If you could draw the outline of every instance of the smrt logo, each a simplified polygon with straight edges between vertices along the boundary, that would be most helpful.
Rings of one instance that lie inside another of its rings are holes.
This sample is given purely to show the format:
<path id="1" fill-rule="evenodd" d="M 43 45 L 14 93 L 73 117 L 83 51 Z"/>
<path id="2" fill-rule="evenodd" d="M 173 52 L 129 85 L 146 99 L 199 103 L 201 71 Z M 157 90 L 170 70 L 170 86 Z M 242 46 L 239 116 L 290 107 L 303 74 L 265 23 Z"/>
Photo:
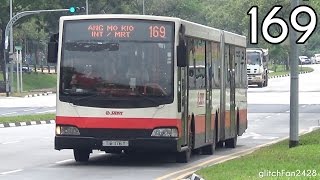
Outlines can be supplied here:
<path id="1" fill-rule="evenodd" d="M 106 115 L 123 115 L 123 112 L 119 111 L 106 111 Z"/>

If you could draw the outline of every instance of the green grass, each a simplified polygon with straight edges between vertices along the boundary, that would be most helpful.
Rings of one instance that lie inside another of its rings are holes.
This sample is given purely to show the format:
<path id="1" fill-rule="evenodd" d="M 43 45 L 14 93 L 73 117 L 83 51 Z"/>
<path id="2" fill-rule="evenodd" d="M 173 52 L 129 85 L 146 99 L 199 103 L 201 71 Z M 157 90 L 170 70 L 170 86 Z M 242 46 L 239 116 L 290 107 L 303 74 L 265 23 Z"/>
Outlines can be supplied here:
<path id="1" fill-rule="evenodd" d="M 0 123 L 8 123 L 25 122 L 35 121 L 46 120 L 54 120 L 55 118 L 55 114 L 49 113 L 51 114 L 44 114 L 30 115 L 14 116 L 0 117 Z"/>
<path id="2" fill-rule="evenodd" d="M 266 176 L 262 179 L 307 179 L 320 179 L 320 165 L 319 161 L 320 145 L 320 129 L 300 137 L 300 145 L 294 148 L 288 148 L 288 140 L 283 141 L 273 145 L 259 149 L 251 154 L 220 164 L 205 168 L 195 173 L 207 180 L 222 180 L 227 179 L 238 180 L 261 179 L 262 174 Z M 269 171 L 274 172 L 280 171 L 279 176 L 282 170 L 286 172 L 296 172 L 296 175 L 300 170 L 300 177 L 297 176 L 293 177 L 288 177 L 284 176 L 280 177 L 266 177 Z M 306 176 L 301 175 L 304 171 Z M 313 176 L 316 171 L 317 176 Z M 311 175 L 308 178 L 307 175 Z"/>
<path id="3" fill-rule="evenodd" d="M 286 71 L 284 66 L 282 65 L 277 65 L 276 72 L 273 72 L 269 73 L 269 77 L 278 76 L 289 74 L 290 74 L 290 70 L 288 71 Z M 314 69 L 310 67 L 303 67 L 299 66 L 299 72 L 312 72 Z M 274 68 L 272 67 L 271 66 L 270 70 L 274 71 Z"/>
<path id="4" fill-rule="evenodd" d="M 40 89 L 55 89 L 57 80 L 57 76 L 56 74 L 52 74 L 36 73 L 32 72 L 34 73 L 24 73 L 22 74 L 23 84 L 23 91 L 34 91 Z M 16 81 L 17 77 L 16 73 L 15 72 L 13 75 L 14 81 L 13 86 L 15 90 L 17 85 Z M 0 75 L 0 79 L 3 79 L 2 74 L 1 72 Z"/>

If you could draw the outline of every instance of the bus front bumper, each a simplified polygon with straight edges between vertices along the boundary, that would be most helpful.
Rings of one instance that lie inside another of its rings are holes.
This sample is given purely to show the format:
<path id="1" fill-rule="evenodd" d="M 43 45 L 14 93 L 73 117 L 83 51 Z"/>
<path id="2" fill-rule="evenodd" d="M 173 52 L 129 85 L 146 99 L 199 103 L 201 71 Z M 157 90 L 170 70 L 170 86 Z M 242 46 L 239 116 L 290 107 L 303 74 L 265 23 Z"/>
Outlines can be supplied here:
<path id="1" fill-rule="evenodd" d="M 248 74 L 248 85 L 250 85 L 260 83 L 264 81 L 264 79 L 263 79 L 261 74 Z"/>
<path id="2" fill-rule="evenodd" d="M 55 150 L 70 149 L 81 149 L 96 150 L 100 150 L 108 152 L 117 152 L 123 150 L 133 151 L 140 152 L 157 151 L 164 152 L 175 152 L 180 151 L 178 144 L 178 138 L 152 138 L 139 138 L 127 140 L 119 140 L 119 139 L 111 141 L 128 141 L 128 146 L 103 146 L 103 142 L 109 139 L 104 139 L 92 137 L 87 137 L 67 136 L 55 136 Z"/>

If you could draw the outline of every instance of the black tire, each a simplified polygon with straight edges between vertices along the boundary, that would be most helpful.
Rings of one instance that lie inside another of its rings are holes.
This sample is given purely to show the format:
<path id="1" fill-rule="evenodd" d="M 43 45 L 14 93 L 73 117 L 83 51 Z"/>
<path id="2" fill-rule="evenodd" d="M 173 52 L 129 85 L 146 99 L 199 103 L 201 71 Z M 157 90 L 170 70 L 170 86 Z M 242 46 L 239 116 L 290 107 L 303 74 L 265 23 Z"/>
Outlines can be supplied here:
<path id="1" fill-rule="evenodd" d="M 179 163 L 186 163 L 190 160 L 192 149 L 194 143 L 194 139 L 193 132 L 191 132 L 189 136 L 189 141 L 190 141 L 188 149 L 186 151 L 178 152 L 177 151 L 176 158 L 176 162 Z"/>
<path id="2" fill-rule="evenodd" d="M 268 76 L 266 76 L 265 83 L 265 87 L 269 86 L 268 85 Z"/>
<path id="3" fill-rule="evenodd" d="M 90 152 L 89 150 L 77 149 L 72 150 L 74 151 L 74 158 L 76 162 L 87 162 L 89 160 Z"/>
<path id="4" fill-rule="evenodd" d="M 236 137 L 229 139 L 228 138 L 225 142 L 225 147 L 228 148 L 235 148 L 237 143 L 237 134 Z"/>
<path id="5" fill-rule="evenodd" d="M 213 144 L 208 145 L 201 148 L 201 154 L 206 155 L 213 155 L 216 147 L 216 143 L 214 141 Z"/>
<path id="6" fill-rule="evenodd" d="M 182 152 L 178 152 L 176 156 L 176 162 L 179 163 L 188 163 L 188 160 L 189 162 L 191 155 L 191 151 L 189 147 L 188 150 Z"/>
<path id="7" fill-rule="evenodd" d="M 223 141 L 219 141 L 216 145 L 216 147 L 222 148 L 224 146 L 224 142 Z"/>
<path id="8" fill-rule="evenodd" d="M 263 83 L 265 82 L 260 82 L 259 84 L 258 82 L 258 87 L 263 87 Z"/>

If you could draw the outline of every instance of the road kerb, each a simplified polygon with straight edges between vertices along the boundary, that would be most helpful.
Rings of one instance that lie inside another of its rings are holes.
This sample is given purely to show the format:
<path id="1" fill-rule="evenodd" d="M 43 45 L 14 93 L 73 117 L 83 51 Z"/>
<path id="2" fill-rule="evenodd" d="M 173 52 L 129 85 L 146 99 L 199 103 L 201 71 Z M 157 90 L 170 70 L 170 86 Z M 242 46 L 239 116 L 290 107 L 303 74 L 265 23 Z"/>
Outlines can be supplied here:
<path id="1" fill-rule="evenodd" d="M 0 128 L 14 127 L 25 126 L 35 125 L 46 124 L 54 124 L 55 122 L 55 120 L 42 120 L 40 121 L 33 121 L 23 122 L 7 123 L 0 123 Z"/>

